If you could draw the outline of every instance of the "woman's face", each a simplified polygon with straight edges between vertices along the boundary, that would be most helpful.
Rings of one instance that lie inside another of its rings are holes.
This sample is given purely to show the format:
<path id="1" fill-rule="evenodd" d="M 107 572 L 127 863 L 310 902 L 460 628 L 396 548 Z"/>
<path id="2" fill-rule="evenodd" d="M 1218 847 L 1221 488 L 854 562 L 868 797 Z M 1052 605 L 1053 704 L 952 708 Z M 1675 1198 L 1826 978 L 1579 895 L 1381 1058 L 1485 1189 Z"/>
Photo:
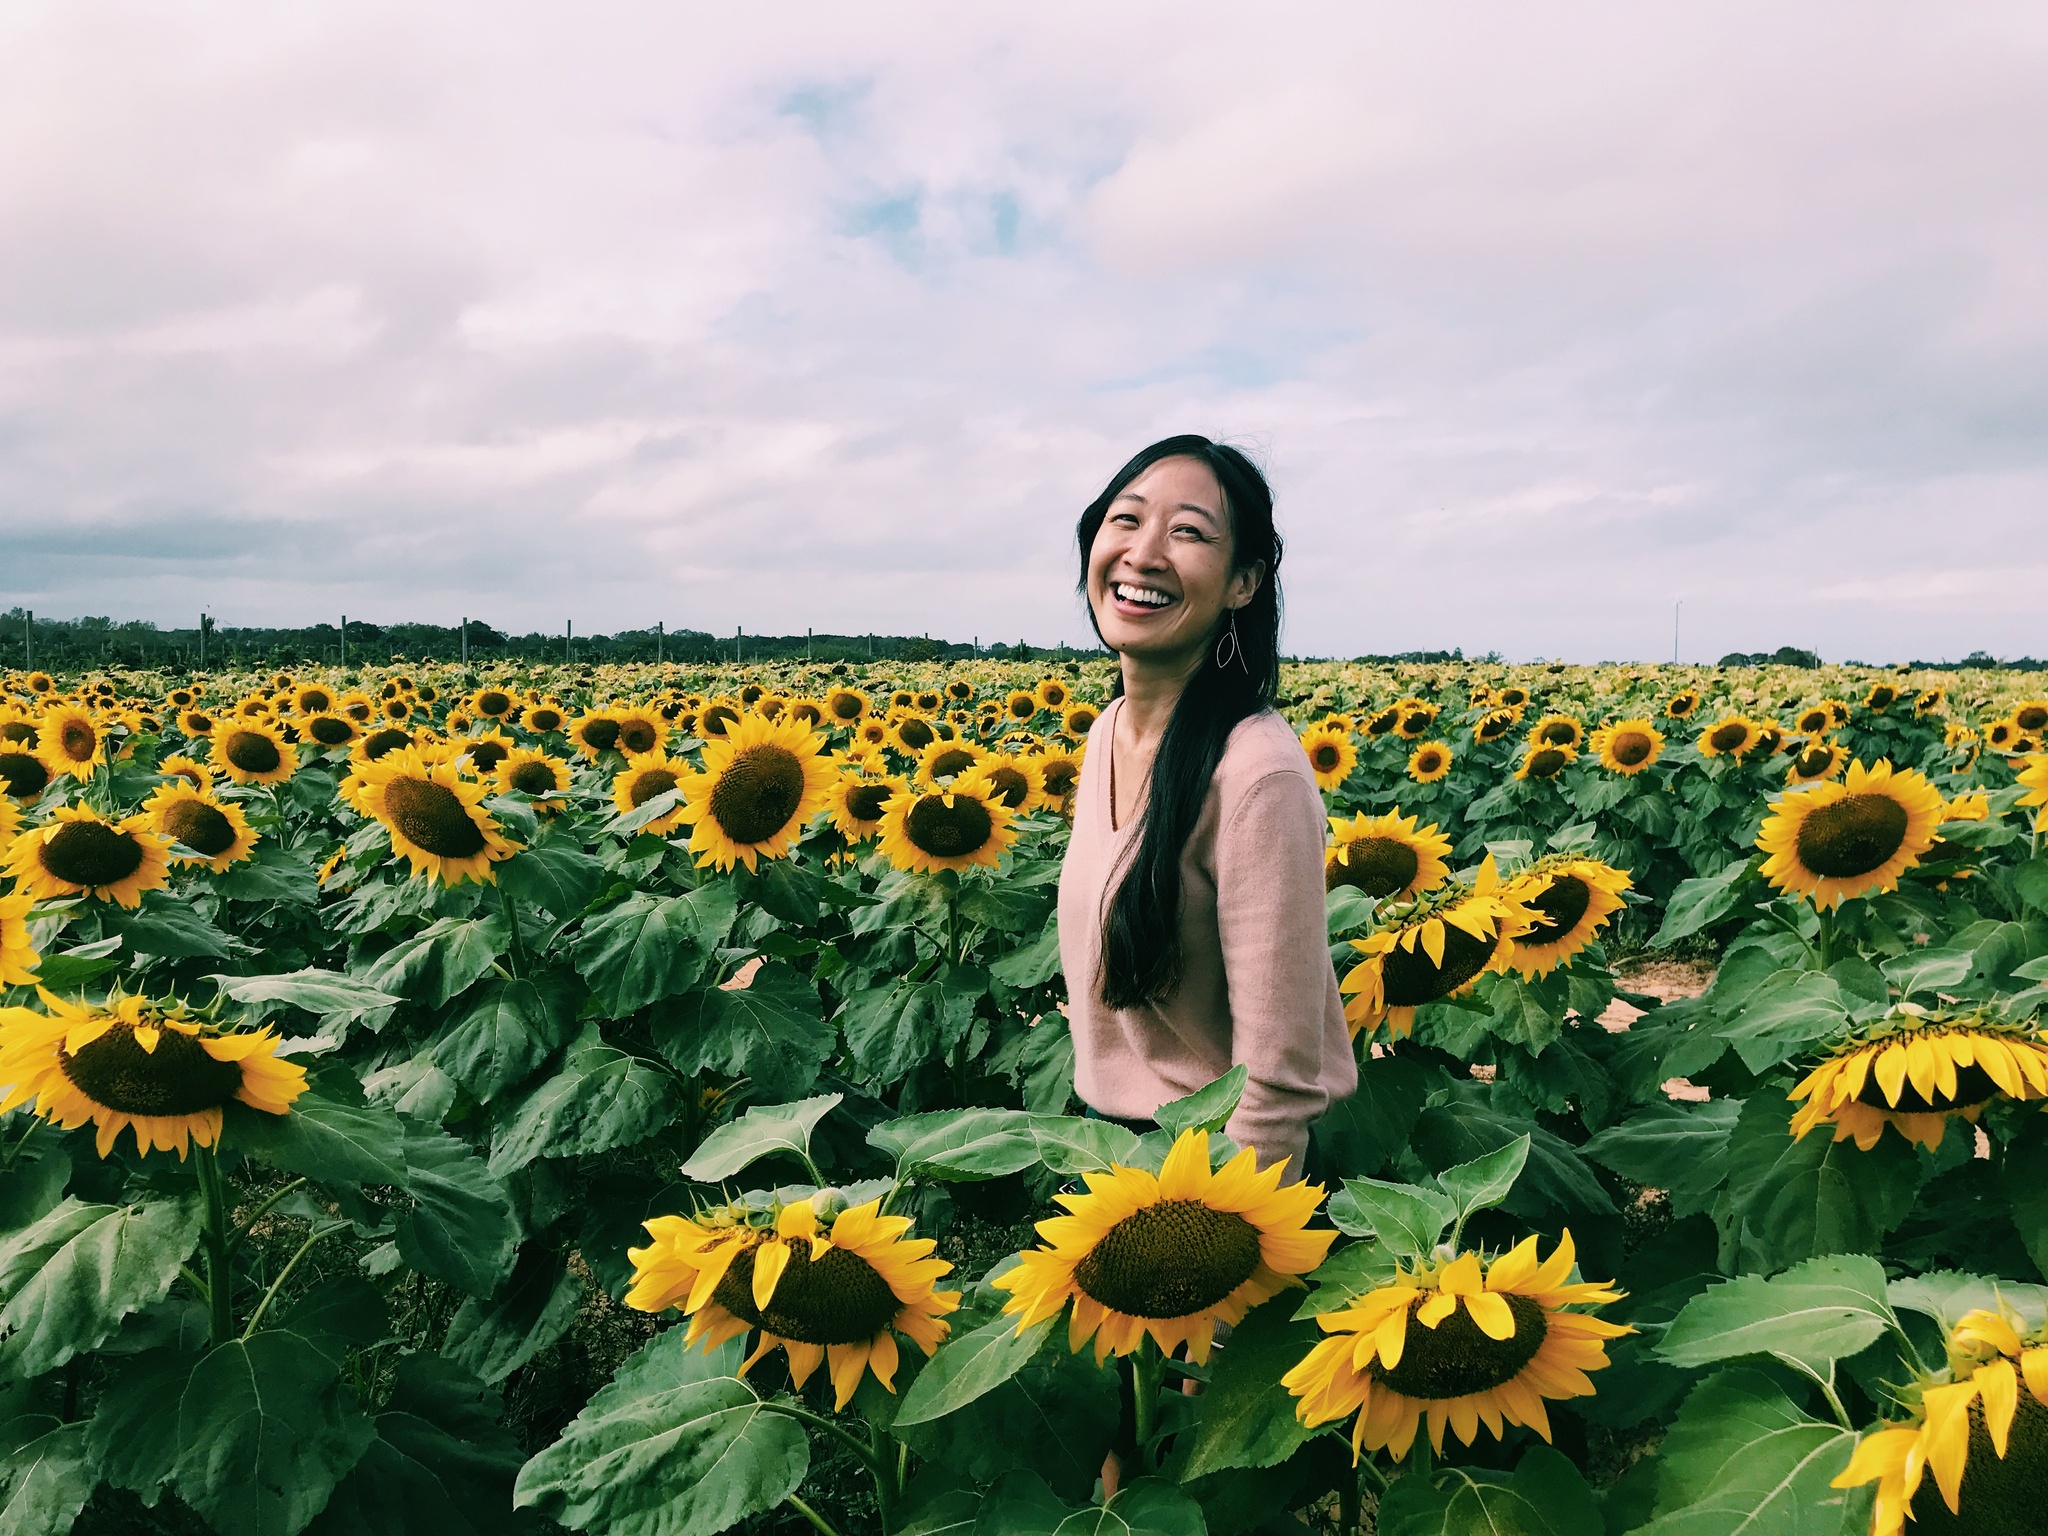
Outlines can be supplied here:
<path id="1" fill-rule="evenodd" d="M 1210 467 L 1196 459 L 1177 457 L 1159 461 L 1142 472 L 1112 503 L 1094 539 L 1089 558 L 1088 596 L 1105 645 L 1121 654 L 1166 662 L 1180 660 L 1206 648 L 1225 610 L 1243 606 L 1255 592 L 1261 573 L 1255 569 L 1233 572 L 1233 539 L 1222 490 Z"/>

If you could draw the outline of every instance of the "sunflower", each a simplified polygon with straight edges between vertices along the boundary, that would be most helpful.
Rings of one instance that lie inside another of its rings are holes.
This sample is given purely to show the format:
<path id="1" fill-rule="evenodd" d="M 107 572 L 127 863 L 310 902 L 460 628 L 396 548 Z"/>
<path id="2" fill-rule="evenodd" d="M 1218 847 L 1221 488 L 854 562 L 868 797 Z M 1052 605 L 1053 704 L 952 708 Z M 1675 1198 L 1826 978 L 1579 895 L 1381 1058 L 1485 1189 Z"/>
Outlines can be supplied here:
<path id="1" fill-rule="evenodd" d="M 888 743 L 906 757 L 915 759 L 941 738 L 930 718 L 913 712 L 895 715 L 888 723 Z"/>
<path id="2" fill-rule="evenodd" d="M 726 871 L 739 861 L 753 872 L 760 857 L 783 858 L 803 826 L 826 804 L 835 772 L 832 761 L 823 755 L 824 737 L 793 721 L 771 721 L 757 714 L 746 714 L 722 736 L 708 741 L 703 752 L 704 772 L 684 779 L 688 803 L 678 819 L 693 828 L 689 845 L 700 867 L 713 864 Z"/>
<path id="3" fill-rule="evenodd" d="M 1433 783 L 1447 777 L 1454 755 L 1449 745 L 1441 741 L 1432 741 L 1423 744 L 1414 750 L 1408 758 L 1407 771 L 1410 777 L 1419 783 Z"/>
<path id="4" fill-rule="evenodd" d="M 53 777 L 48 765 L 36 753 L 13 746 L 0 745 L 0 794 L 24 801 L 39 798 Z"/>
<path id="5" fill-rule="evenodd" d="M 992 754 L 986 749 L 965 741 L 938 741 L 920 755 L 914 778 L 919 787 L 928 789 L 973 770 L 991 758 Z"/>
<path id="6" fill-rule="evenodd" d="M 2010 711 L 2010 718 L 2022 733 L 2038 735 L 2048 727 L 2048 699 L 2035 698 L 2021 701 Z"/>
<path id="7" fill-rule="evenodd" d="M 1946 1340 L 1946 1370 L 1925 1376 L 1907 1388 L 1910 1422 L 1884 1425 L 1862 1437 L 1847 1467 L 1830 1485 L 1839 1489 L 1877 1483 L 1871 1536 L 1902 1536 L 1909 1519 L 1917 1532 L 1969 1531 L 1991 1536 L 2038 1531 L 2042 1487 L 2048 1480 L 2048 1340 L 2040 1333 L 2027 1333 L 2001 1301 L 2001 1312 L 1974 1310 L 1963 1315 Z"/>
<path id="8" fill-rule="evenodd" d="M 1534 918 L 1530 927 L 1514 939 L 1509 963 L 1526 978 L 1534 978 L 1571 963 L 1613 915 L 1624 906 L 1624 894 L 1632 887 L 1628 873 L 1598 860 L 1574 854 L 1549 855 L 1514 875 L 1506 890 Z"/>
<path id="9" fill-rule="evenodd" d="M 1865 707 L 1874 713 L 1882 714 L 1898 701 L 1899 695 L 1897 688 L 1888 683 L 1875 683 L 1868 691 L 1864 701 Z"/>
<path id="10" fill-rule="evenodd" d="M 969 702 L 973 699 L 975 691 L 974 684 L 963 677 L 955 676 L 946 683 L 944 691 L 947 697 L 957 704 Z"/>
<path id="11" fill-rule="evenodd" d="M 665 751 L 628 757 L 628 765 L 613 780 L 612 802 L 616 813 L 623 817 L 652 799 L 678 788 L 691 770 L 686 763 L 669 760 Z M 680 806 L 647 824 L 640 830 L 658 836 L 664 836 L 679 823 L 683 810 Z"/>
<path id="12" fill-rule="evenodd" d="M 1516 711 L 1505 709 L 1493 709 L 1481 716 L 1472 726 L 1472 736 L 1475 743 L 1488 743 L 1500 740 L 1509 734 L 1518 722 L 1519 717 Z"/>
<path id="13" fill-rule="evenodd" d="M 707 703 L 699 713 L 697 725 L 698 734 L 705 739 L 722 739 L 739 723 L 744 712 L 736 700 L 729 699 L 713 699 Z"/>
<path id="14" fill-rule="evenodd" d="M 75 705 L 53 704 L 43 714 L 38 723 L 38 752 L 52 777 L 67 773 L 80 780 L 90 779 L 95 769 L 106 760 L 104 734 L 90 712 Z"/>
<path id="15" fill-rule="evenodd" d="M 1528 747 L 1514 775 L 1516 780 L 1551 780 L 1557 778 L 1578 756 L 1571 747 L 1560 745 L 1549 745 L 1533 742 Z"/>
<path id="16" fill-rule="evenodd" d="M 376 714 L 376 703 L 368 694 L 360 690 L 352 690 L 340 696 L 336 703 L 335 712 L 342 714 L 362 725 L 367 725 Z"/>
<path id="17" fill-rule="evenodd" d="M 1402 712 L 1399 705 L 1389 705 L 1366 718 L 1361 728 L 1365 735 L 1375 738 L 1383 736 L 1395 730 L 1401 722 Z"/>
<path id="18" fill-rule="evenodd" d="M 492 775 L 514 749 L 515 743 L 494 724 L 481 734 L 457 741 L 461 755 L 467 757 L 474 770 L 480 777 Z M 449 723 L 452 731 L 455 723 L 452 717 Z"/>
<path id="19" fill-rule="evenodd" d="M 1448 875 L 1446 860 L 1453 846 L 1434 824 L 1417 831 L 1417 816 L 1401 817 L 1398 809 L 1381 816 L 1355 815 L 1348 820 L 1331 818 L 1332 844 L 1326 849 L 1325 872 L 1327 890 L 1348 886 L 1382 901 L 1404 901 L 1436 885 Z"/>
<path id="20" fill-rule="evenodd" d="M 1667 718 L 1681 720 L 1689 718 L 1698 708 L 1701 701 L 1698 691 L 1693 689 L 1684 689 L 1672 695 L 1665 703 L 1664 712 Z"/>
<path id="21" fill-rule="evenodd" d="M 1833 713 L 1825 704 L 1807 707 L 1800 712 L 1794 724 L 1794 729 L 1797 734 L 1808 737 L 1824 736 L 1837 726 Z"/>
<path id="22" fill-rule="evenodd" d="M 1835 741 L 1823 739 L 1810 739 L 1795 748 L 1789 758 L 1785 781 L 1790 785 L 1802 785 L 1826 782 L 1840 774 L 1849 761 L 1849 751 Z"/>
<path id="23" fill-rule="evenodd" d="M 106 1158 L 124 1129 L 132 1129 L 138 1152 L 175 1151 L 183 1161 L 190 1141 L 207 1148 L 219 1140 L 224 1104 L 236 1099 L 268 1114 L 283 1115 L 307 1086 L 304 1067 L 275 1057 L 278 1037 L 268 1029 L 225 1033 L 186 1016 L 181 1005 L 161 1005 L 137 996 L 115 996 L 105 1005 L 69 1005 L 47 991 L 39 992 L 48 1014 L 21 1008 L 0 1010 L 0 1113 L 34 1099 L 34 1112 L 69 1130 L 93 1121 L 99 1155 Z"/>
<path id="24" fill-rule="evenodd" d="M 568 726 L 568 735 L 580 755 L 594 763 L 601 752 L 616 748 L 618 740 L 618 723 L 609 711 L 598 710 L 585 712 Z"/>
<path id="25" fill-rule="evenodd" d="M 1657 762 L 1665 738 L 1648 719 L 1638 717 L 1611 723 L 1596 730 L 1590 739 L 1590 749 L 1596 754 L 1603 769 L 1626 776 L 1634 776 Z"/>
<path id="26" fill-rule="evenodd" d="M 1874 1149 L 1888 1123 L 1909 1141 L 1937 1150 L 1952 1116 L 1973 1124 L 1992 1099 L 2030 1100 L 2048 1097 L 2048 1048 L 2031 1026 L 2001 1023 L 1978 1015 L 1924 1014 L 1902 1010 L 1851 1032 L 1791 1091 L 1790 1098 L 1805 1101 L 1791 1123 L 1792 1134 L 1799 1139 L 1820 1125 L 1833 1124 L 1835 1141 L 1853 1138 L 1862 1151 Z"/>
<path id="27" fill-rule="evenodd" d="M 1565 747 L 1575 751 L 1585 743 L 1585 729 L 1583 723 L 1574 716 L 1562 714 L 1550 714 L 1542 717 L 1532 729 L 1528 738 L 1531 744 Z"/>
<path id="28" fill-rule="evenodd" d="M 389 831 L 394 852 L 410 861 L 414 874 L 453 887 L 470 880 L 494 884 L 493 865 L 512 856 L 519 847 L 504 836 L 496 820 L 481 806 L 486 792 L 481 784 L 464 776 L 452 761 L 429 763 L 416 748 L 404 748 L 356 768 L 357 799 L 365 814 L 379 820 Z"/>
<path id="29" fill-rule="evenodd" d="M 1023 690 L 1011 691 L 1006 700 L 1003 712 L 1010 719 L 1020 723 L 1029 721 L 1038 713 L 1040 705 L 1036 694 Z"/>
<path id="30" fill-rule="evenodd" d="M 210 737 L 218 722 L 212 713 L 196 709 L 181 711 L 176 720 L 177 727 L 181 734 L 189 739 L 196 740 Z"/>
<path id="31" fill-rule="evenodd" d="M 823 701 L 823 708 L 832 725 L 849 729 L 859 724 L 869 713 L 870 701 L 866 693 L 850 688 L 835 688 L 828 693 Z"/>
<path id="32" fill-rule="evenodd" d="M 789 717 L 812 729 L 818 729 L 827 724 L 823 705 L 820 701 L 804 696 L 790 699 L 785 710 Z"/>
<path id="33" fill-rule="evenodd" d="M 1044 799 L 1043 788 L 1036 759 L 1030 755 L 1004 755 L 991 756 L 978 771 L 986 779 L 993 796 L 1013 813 L 1021 814 L 1037 809 Z"/>
<path id="34" fill-rule="evenodd" d="M 541 735 L 553 734 L 563 730 L 567 723 L 566 713 L 552 700 L 535 702 L 526 706 L 520 711 L 519 723 L 530 732 Z"/>
<path id="35" fill-rule="evenodd" d="M 1356 766 L 1358 755 L 1348 730 L 1319 723 L 1305 731 L 1300 739 L 1319 787 L 1326 792 L 1333 792 L 1341 786 Z"/>
<path id="36" fill-rule="evenodd" d="M 1432 728 L 1440 711 L 1440 706 L 1418 699 L 1403 699 L 1394 707 L 1398 710 L 1397 723 L 1398 734 L 1405 739 L 1414 740 L 1421 738 Z"/>
<path id="37" fill-rule="evenodd" d="M 1942 797 L 1917 770 L 1896 770 L 1882 758 L 1873 768 L 1854 762 L 1844 784 L 1822 783 L 1784 793 L 1765 822 L 1755 844 L 1769 855 L 1760 872 L 1779 890 L 1810 898 L 1823 909 L 1849 898 L 1894 889 L 1901 874 L 1915 866 L 1934 841 L 1942 810 Z"/>
<path id="38" fill-rule="evenodd" d="M 1040 681 L 1035 691 L 1038 706 L 1046 710 L 1056 712 L 1061 711 L 1067 704 L 1070 694 L 1067 684 L 1061 679 L 1049 677 Z"/>
<path id="39" fill-rule="evenodd" d="M 702 1340 L 707 1349 L 757 1328 L 761 1336 L 742 1373 L 778 1346 L 786 1352 L 793 1382 L 800 1389 L 824 1363 L 835 1391 L 835 1410 L 845 1408 L 868 1370 L 891 1393 L 898 1364 L 898 1331 L 930 1356 L 951 1332 L 944 1316 L 958 1308 L 959 1294 L 934 1289 L 953 1266 L 933 1256 L 934 1240 L 908 1237 L 910 1218 L 880 1215 L 878 1200 L 840 1211 L 826 1224 L 817 1213 L 823 1195 L 779 1209 L 773 1230 L 752 1226 L 749 1212 L 723 1211 L 693 1218 L 666 1215 L 645 1222 L 651 1244 L 627 1252 L 635 1273 L 625 1304 L 648 1313 L 676 1307 L 690 1317 L 686 1343 Z"/>
<path id="40" fill-rule="evenodd" d="M 1755 722 L 1739 714 L 1729 714 L 1702 730 L 1696 742 L 1697 749 L 1702 756 L 1711 758 L 1725 755 L 1739 757 L 1753 745 L 1759 727 Z"/>
<path id="41" fill-rule="evenodd" d="M 509 721 L 516 712 L 519 701 L 508 689 L 496 686 L 487 686 L 472 694 L 469 703 L 471 709 L 478 717 L 498 721 Z"/>
<path id="42" fill-rule="evenodd" d="M 284 740 L 276 725 L 245 720 L 221 726 L 214 735 L 211 756 L 223 772 L 237 784 L 277 784 L 290 779 L 298 767 L 296 749 Z"/>
<path id="43" fill-rule="evenodd" d="M 0 986 L 29 985 L 35 980 L 34 970 L 40 958 L 32 940 L 28 924 L 28 914 L 35 904 L 35 895 L 25 891 L 0 898 Z"/>
<path id="44" fill-rule="evenodd" d="M 2024 762 L 2016 773 L 2016 782 L 2028 791 L 2016 804 L 2021 807 L 2034 808 L 2048 807 L 2048 757 L 2033 757 Z"/>
<path id="45" fill-rule="evenodd" d="M 149 829 L 148 818 L 140 814 L 110 823 L 88 806 L 56 808 L 48 822 L 17 834 L 9 847 L 4 870 L 16 880 L 16 890 L 44 899 L 81 894 L 134 909 L 143 893 L 168 884 L 167 842 Z"/>
<path id="46" fill-rule="evenodd" d="M 1506 969 L 1516 937 L 1531 926 L 1535 917 L 1500 883 L 1490 854 L 1473 883 L 1443 882 L 1405 907 L 1393 908 L 1380 931 L 1349 943 L 1362 957 L 1342 981 L 1341 991 L 1351 996 L 1344 1011 L 1354 1036 L 1386 1022 L 1391 1037 L 1405 1037 L 1412 1029 L 1416 1007 L 1461 994 L 1486 972 Z"/>
<path id="47" fill-rule="evenodd" d="M 1576 1261 L 1574 1245 L 1567 1229 L 1548 1260 L 1539 1262 L 1535 1235 L 1489 1261 L 1473 1250 L 1430 1260 L 1339 1310 L 1318 1315 L 1317 1324 L 1327 1334 L 1283 1379 L 1302 1422 L 1315 1425 L 1357 1414 L 1351 1437 L 1355 1455 L 1387 1449 L 1395 1461 L 1404 1460 L 1425 1417 L 1432 1447 L 1440 1455 L 1447 1426 L 1468 1446 L 1482 1424 L 1498 1439 L 1505 1423 L 1529 1426 L 1550 1440 L 1545 1400 L 1589 1396 L 1595 1390 L 1586 1373 L 1609 1365 L 1603 1342 L 1635 1330 L 1566 1307 L 1612 1303 L 1626 1294 L 1598 1282 L 1568 1283 Z"/>
<path id="48" fill-rule="evenodd" d="M 351 759 L 354 763 L 376 762 L 393 752 L 402 750 L 416 745 L 414 734 L 400 727 L 386 726 L 368 732 L 359 739 L 352 752 Z"/>
<path id="49" fill-rule="evenodd" d="M 833 786 L 827 806 L 832 826 L 849 842 L 864 841 L 878 834 L 882 828 L 883 809 L 889 799 L 907 788 L 903 778 L 895 776 L 878 776 L 856 771 L 844 771 Z"/>
<path id="50" fill-rule="evenodd" d="M 40 671 L 32 671 L 26 676 L 25 683 L 31 694 L 42 695 L 51 693 L 55 687 L 54 679 L 47 673 Z"/>
<path id="51" fill-rule="evenodd" d="M 662 750 L 669 735 L 669 724 L 656 710 L 631 708 L 614 711 L 613 717 L 618 729 L 615 739 L 616 748 L 628 757 L 644 756 Z"/>
<path id="52" fill-rule="evenodd" d="M 1750 745 L 1742 754 L 1744 759 L 1767 760 L 1785 749 L 1787 742 L 1787 737 L 1782 727 L 1774 723 L 1756 722 L 1756 734 Z"/>
<path id="53" fill-rule="evenodd" d="M 930 873 L 942 869 L 962 869 L 977 865 L 994 867 L 1018 835 L 1011 825 L 1012 814 L 984 773 L 978 770 L 940 785 L 906 787 L 885 801 L 879 848 L 896 868 Z"/>
<path id="54" fill-rule="evenodd" d="M 1245 1148 L 1212 1173 L 1208 1132 L 1192 1128 L 1178 1135 L 1158 1174 L 1122 1165 L 1086 1174 L 1087 1193 L 1055 1196 L 1068 1213 L 1036 1223 L 1045 1245 L 1022 1253 L 1017 1264 L 989 1283 L 1012 1294 L 1003 1311 L 1018 1315 L 1018 1332 L 1057 1315 L 1071 1299 L 1068 1345 L 1076 1353 L 1093 1338 L 1096 1361 L 1133 1353 L 1149 1334 L 1163 1355 L 1185 1344 L 1194 1363 L 1207 1363 L 1218 1322 L 1234 1326 L 1248 1310 L 1289 1288 L 1322 1263 L 1337 1232 L 1306 1229 L 1324 1194 L 1323 1186 L 1299 1182 L 1281 1187 L 1287 1164 L 1278 1160 L 1260 1172 L 1255 1149 Z"/>
<path id="55" fill-rule="evenodd" d="M 191 853 L 170 852 L 168 856 L 173 864 L 202 863 L 214 873 L 224 873 L 232 864 L 250 859 L 257 840 L 240 806 L 216 800 L 209 790 L 198 788 L 179 777 L 159 787 L 141 809 L 152 830 L 168 843 L 182 845 Z"/>
<path id="56" fill-rule="evenodd" d="M 333 712 L 337 699 L 335 692 L 324 684 L 310 683 L 292 690 L 289 702 L 290 713 L 300 716 L 311 716 Z"/>
<path id="57" fill-rule="evenodd" d="M 1099 711 L 1096 706 L 1086 703 L 1076 703 L 1069 706 L 1062 715 L 1062 729 L 1066 735 L 1079 739 L 1086 736 L 1099 716 Z"/>

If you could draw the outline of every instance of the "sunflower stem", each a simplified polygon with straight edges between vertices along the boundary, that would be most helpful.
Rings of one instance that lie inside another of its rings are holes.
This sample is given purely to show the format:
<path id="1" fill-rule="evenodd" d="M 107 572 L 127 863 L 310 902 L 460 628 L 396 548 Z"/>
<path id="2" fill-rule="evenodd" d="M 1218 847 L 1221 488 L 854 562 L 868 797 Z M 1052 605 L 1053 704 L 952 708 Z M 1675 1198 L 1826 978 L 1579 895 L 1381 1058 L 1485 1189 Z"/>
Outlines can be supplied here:
<path id="1" fill-rule="evenodd" d="M 899 1491 L 896 1482 L 895 1458 L 889 1457 L 883 1443 L 887 1437 L 880 1427 L 870 1422 L 869 1429 L 870 1445 L 873 1461 L 877 1501 L 877 1523 L 886 1536 L 895 1526 L 895 1508 Z"/>
<path id="2" fill-rule="evenodd" d="M 1829 909 L 1820 907 L 1817 911 L 1818 927 L 1818 968 L 1825 973 L 1834 963 L 1834 915 Z"/>
<path id="3" fill-rule="evenodd" d="M 1814 1372 L 1808 1371 L 1820 1388 L 1838 1422 L 1844 1430 L 1854 1433 L 1856 1427 L 1848 1415 L 1832 1380 L 1833 1373 L 1831 1368 L 1826 1377 Z"/>
<path id="4" fill-rule="evenodd" d="M 781 1414 L 833 1436 L 864 1465 L 879 1485 L 883 1474 L 870 1446 L 837 1423 L 788 1401 L 777 1399 L 763 1399 L 761 1405 L 764 1409 Z"/>
<path id="5" fill-rule="evenodd" d="M 839 1536 L 837 1530 L 828 1521 L 797 1495 L 793 1494 L 786 1497 L 786 1502 L 792 1506 L 823 1536 Z"/>
<path id="6" fill-rule="evenodd" d="M 1140 1460 L 1148 1471 L 1152 1457 L 1151 1442 L 1156 1431 L 1158 1402 L 1166 1367 L 1165 1356 L 1148 1337 L 1133 1355 L 1135 1436 Z"/>
<path id="7" fill-rule="evenodd" d="M 205 1207 L 205 1226 L 203 1237 L 206 1259 L 210 1341 L 216 1347 L 226 1343 L 234 1334 L 232 1303 L 231 1251 L 228 1238 L 226 1205 L 216 1146 L 195 1147 L 196 1172 Z"/>
<path id="8" fill-rule="evenodd" d="M 339 1223 L 333 1226 L 317 1227 L 311 1231 L 265 1292 L 239 1337 L 245 1340 L 255 1332 L 281 1288 L 307 1253 L 320 1239 L 342 1229 L 347 1223 Z"/>
<path id="9" fill-rule="evenodd" d="M 307 1178 L 301 1177 L 293 1180 L 262 1201 L 246 1221 L 238 1225 L 230 1239 L 229 1248 L 231 1253 L 238 1249 L 259 1221 L 281 1201 L 309 1182 Z"/>

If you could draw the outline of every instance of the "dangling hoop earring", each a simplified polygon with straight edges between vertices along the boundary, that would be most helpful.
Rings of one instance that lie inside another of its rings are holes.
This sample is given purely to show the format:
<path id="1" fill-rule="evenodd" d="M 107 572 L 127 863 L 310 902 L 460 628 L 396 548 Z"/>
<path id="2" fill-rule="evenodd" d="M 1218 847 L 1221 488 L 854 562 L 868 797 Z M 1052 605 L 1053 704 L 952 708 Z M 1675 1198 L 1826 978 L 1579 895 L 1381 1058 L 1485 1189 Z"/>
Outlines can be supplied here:
<path id="1" fill-rule="evenodd" d="M 1229 611 L 1228 632 L 1219 642 L 1215 655 L 1215 664 L 1220 669 L 1224 669 L 1234 661 L 1249 673 L 1248 663 L 1245 659 L 1235 626 L 1235 608 Z"/>

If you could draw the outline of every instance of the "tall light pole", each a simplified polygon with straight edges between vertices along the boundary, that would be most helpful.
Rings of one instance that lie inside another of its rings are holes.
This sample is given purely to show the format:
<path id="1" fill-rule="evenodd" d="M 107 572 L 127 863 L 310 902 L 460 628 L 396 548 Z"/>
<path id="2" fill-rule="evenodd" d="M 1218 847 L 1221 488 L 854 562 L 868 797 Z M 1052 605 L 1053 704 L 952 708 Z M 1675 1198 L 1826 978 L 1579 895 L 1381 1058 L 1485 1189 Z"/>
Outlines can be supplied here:
<path id="1" fill-rule="evenodd" d="M 1683 599 L 1675 601 L 1674 612 L 1674 631 L 1672 661 L 1675 666 L 1678 662 L 1679 656 L 1679 633 L 1680 613 L 1682 609 Z"/>

